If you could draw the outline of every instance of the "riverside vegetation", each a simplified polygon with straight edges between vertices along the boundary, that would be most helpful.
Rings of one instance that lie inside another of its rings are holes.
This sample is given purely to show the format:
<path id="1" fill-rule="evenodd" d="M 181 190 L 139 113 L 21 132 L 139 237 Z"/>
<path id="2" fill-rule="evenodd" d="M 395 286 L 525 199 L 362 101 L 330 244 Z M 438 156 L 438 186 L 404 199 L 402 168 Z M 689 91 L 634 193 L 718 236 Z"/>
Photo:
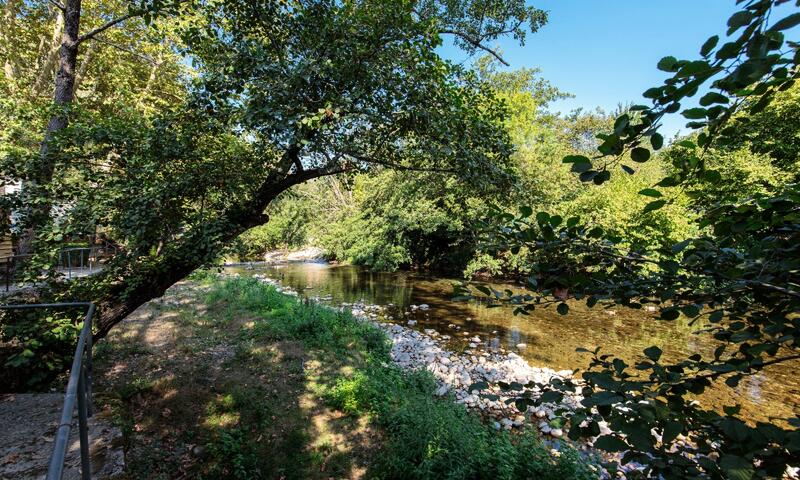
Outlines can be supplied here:
<path id="1" fill-rule="evenodd" d="M 97 395 L 105 410 L 123 428 L 128 472 L 131 478 L 173 478 L 181 475 L 197 478 L 496 478 L 597 479 L 598 467 L 585 455 L 563 443 L 556 457 L 532 429 L 513 435 L 489 426 L 448 397 L 435 396 L 436 382 L 426 370 L 404 370 L 390 359 L 391 344 L 382 329 L 349 313 L 304 301 L 253 278 L 226 277 L 202 273 L 172 288 L 162 300 L 151 302 L 125 320 L 98 348 Z"/>
<path id="2" fill-rule="evenodd" d="M 581 407 L 563 414 L 573 440 L 597 437 L 604 422 L 611 427 L 593 446 L 644 467 L 640 475 L 657 478 L 773 478 L 793 473 L 800 463 L 800 417 L 747 423 L 736 405 L 709 412 L 692 401 L 713 384 L 733 388 L 772 365 L 800 359 L 800 189 L 798 185 L 800 44 L 795 37 L 800 21 L 797 0 L 737 0 L 736 11 L 688 60 L 667 56 L 653 63 L 667 78 L 643 93 L 647 105 L 624 105 L 611 114 L 579 112 L 563 116 L 548 112 L 549 103 L 565 94 L 530 70 L 509 71 L 493 43 L 507 37 L 521 44 L 548 21 L 548 13 L 522 0 L 377 0 L 39 1 L 1 0 L 0 51 L 4 67 L 0 81 L 0 172 L 2 229 L 26 260 L 12 271 L 16 279 L 40 285 L 13 301 L 91 300 L 97 304 L 97 337 L 107 336 L 126 317 L 198 269 L 214 264 L 231 251 L 258 258 L 264 247 L 313 242 L 339 260 L 378 269 L 423 268 L 514 278 L 528 291 L 520 294 L 466 286 L 458 296 L 511 304 L 520 315 L 551 307 L 568 320 L 573 302 L 654 310 L 663 322 L 685 317 L 722 344 L 710 355 L 691 353 L 673 362 L 652 345 L 633 366 L 600 347 L 587 349 L 589 369 L 573 379 L 556 378 L 548 384 L 474 384 L 472 390 L 517 392 L 514 405 L 534 407 L 582 392 Z M 65 370 L 76 333 L 72 316 L 2 313 L 3 385 L 44 389 Z M 456 445 L 488 463 L 454 462 L 447 466 L 514 471 L 525 456 L 522 446 L 464 419 L 470 443 Z M 65 282 L 55 267 L 61 248 L 92 237 L 114 245 L 118 253 L 97 275 Z M 259 455 L 237 455 L 245 431 L 235 430 L 186 461 L 209 476 L 248 468 Z M 292 301 L 284 335 L 335 333 L 332 315 Z M 687 119 L 688 136 L 670 140 L 661 133 L 663 116 L 678 113 Z M 221 426 L 233 420 L 230 409 L 247 402 L 232 393 L 209 408 Z M 441 57 L 439 47 L 448 40 L 467 55 L 488 55 L 460 65 Z M 403 399 L 368 400 L 363 407 L 378 419 L 393 417 L 380 407 Z M 171 419 L 171 408 L 138 427 L 154 429 Z M 209 367 L 218 366 L 228 351 L 209 349 Z M 428 473 L 427 455 L 403 466 Z M 367 366 L 372 346 L 353 344 Z M 190 370 L 180 377 L 202 379 L 204 372 Z M 231 384 L 250 385 L 257 377 L 244 377 Z M 383 428 L 389 446 L 393 423 Z M 390 451 L 404 459 L 405 446 Z M 134 389 L 130 399 L 148 399 Z M 259 425 L 258 415 L 244 423 Z"/>

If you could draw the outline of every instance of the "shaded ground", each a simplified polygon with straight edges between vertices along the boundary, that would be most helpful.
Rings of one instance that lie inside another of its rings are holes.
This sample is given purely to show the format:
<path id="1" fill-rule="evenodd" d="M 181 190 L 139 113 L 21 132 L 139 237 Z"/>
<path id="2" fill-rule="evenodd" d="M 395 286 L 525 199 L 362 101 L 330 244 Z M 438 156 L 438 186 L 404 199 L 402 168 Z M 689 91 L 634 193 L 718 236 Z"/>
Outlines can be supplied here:
<path id="1" fill-rule="evenodd" d="M 0 396 L 0 479 L 41 479 L 46 475 L 65 396 L 61 393 L 54 394 L 17 394 Z M 89 436 L 92 465 L 92 477 L 96 479 L 118 478 L 124 468 L 120 431 L 110 425 L 109 421 L 101 415 L 96 415 L 89 420 Z M 80 460 L 77 418 L 74 416 L 63 478 L 64 480 L 80 478 Z"/>
<path id="2" fill-rule="evenodd" d="M 319 395 L 319 387 L 348 369 L 323 353 L 305 350 L 296 342 L 253 341 L 247 332 L 255 326 L 251 319 L 231 314 L 225 305 L 205 306 L 205 288 L 187 281 L 172 287 L 163 298 L 144 305 L 112 330 L 108 337 L 97 345 L 95 369 L 95 404 L 112 416 L 123 432 L 128 479 L 207 478 L 361 478 L 369 465 L 370 451 L 377 443 L 377 432 L 368 425 L 368 418 L 347 416 L 326 407 Z"/>

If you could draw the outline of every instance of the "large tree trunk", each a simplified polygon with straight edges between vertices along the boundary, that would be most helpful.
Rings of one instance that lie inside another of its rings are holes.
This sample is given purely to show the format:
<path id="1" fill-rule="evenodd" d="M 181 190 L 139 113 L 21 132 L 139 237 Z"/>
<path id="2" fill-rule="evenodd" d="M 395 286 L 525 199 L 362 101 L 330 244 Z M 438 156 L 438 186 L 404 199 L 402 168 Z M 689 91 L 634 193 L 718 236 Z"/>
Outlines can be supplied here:
<path id="1" fill-rule="evenodd" d="M 68 108 L 72 101 L 74 92 L 77 58 L 79 43 L 79 36 L 81 9 L 81 0 L 66 0 L 64 7 L 64 26 L 58 58 L 59 64 L 55 82 L 54 103 L 56 109 L 48 124 L 40 150 L 40 163 L 33 179 L 23 185 L 23 199 L 27 195 L 32 196 L 41 195 L 41 186 L 46 186 L 51 182 L 54 171 L 54 164 L 51 154 L 51 143 L 58 132 L 66 128 L 68 124 Z M 48 217 L 51 204 L 45 200 L 34 205 L 29 205 L 24 214 L 27 224 L 25 230 L 20 234 L 17 245 L 18 254 L 26 254 L 30 252 L 33 244 L 36 226 L 41 223 L 41 219 Z"/>
<path id="2" fill-rule="evenodd" d="M 96 337 L 100 338 L 106 335 L 111 328 L 140 306 L 155 298 L 161 297 L 168 288 L 188 276 L 192 272 L 214 260 L 223 246 L 229 243 L 245 231 L 268 221 L 268 217 L 262 213 L 266 205 L 289 186 L 278 184 L 265 197 L 245 207 L 229 212 L 226 219 L 209 224 L 207 229 L 179 240 L 181 245 L 167 253 L 160 260 L 156 266 L 151 266 L 145 271 L 137 271 L 135 265 L 124 280 L 113 287 L 98 302 L 98 312 L 95 322 L 97 329 Z M 217 242 L 202 242 L 202 236 L 207 235 L 212 231 L 216 233 Z M 206 250 L 199 250 L 196 245 L 206 245 Z"/>
<path id="3" fill-rule="evenodd" d="M 42 160 L 39 180 L 43 183 L 49 183 L 53 174 L 53 162 L 49 159 L 50 144 L 56 133 L 66 128 L 68 123 L 68 116 L 63 109 L 69 106 L 73 99 L 79 41 L 79 33 L 81 9 L 81 0 L 67 0 L 65 5 L 64 24 L 64 31 L 59 52 L 59 67 L 55 82 L 54 104 L 59 109 L 49 121 L 40 152 Z"/>

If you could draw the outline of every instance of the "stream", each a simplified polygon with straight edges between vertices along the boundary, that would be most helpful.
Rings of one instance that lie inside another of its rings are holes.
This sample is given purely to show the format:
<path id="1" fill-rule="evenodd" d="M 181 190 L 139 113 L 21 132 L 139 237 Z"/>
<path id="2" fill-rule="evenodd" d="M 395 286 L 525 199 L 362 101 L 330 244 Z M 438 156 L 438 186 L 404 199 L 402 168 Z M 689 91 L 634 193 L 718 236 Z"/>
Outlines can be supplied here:
<path id="1" fill-rule="evenodd" d="M 570 314 L 561 317 L 553 308 L 536 310 L 529 316 L 514 316 L 510 307 L 489 308 L 480 302 L 452 302 L 453 285 L 457 280 L 410 272 L 375 272 L 356 266 L 330 265 L 323 263 L 290 263 L 283 264 L 228 267 L 226 270 L 244 275 L 261 274 L 273 279 L 305 296 L 333 306 L 357 303 L 384 306 L 380 319 L 408 326 L 418 330 L 433 329 L 451 337 L 447 347 L 458 352 L 468 348 L 468 338 L 477 334 L 485 340 L 481 348 L 516 352 L 533 366 L 565 371 L 588 366 L 588 354 L 576 353 L 578 346 L 593 350 L 597 346 L 631 363 L 644 358 L 641 351 L 652 345 L 662 348 L 665 361 L 680 359 L 697 352 L 710 357 L 717 344 L 708 334 L 695 334 L 703 325 L 690 326 L 685 319 L 670 321 L 657 319 L 657 314 L 619 307 L 588 309 L 583 302 L 570 302 Z M 800 361 L 767 367 L 762 373 L 744 378 L 734 390 L 721 383 L 698 398 L 703 405 L 721 411 L 723 406 L 741 404 L 741 417 L 752 422 L 800 415 Z M 493 283 L 488 285 L 498 290 L 519 288 L 512 285 Z"/>

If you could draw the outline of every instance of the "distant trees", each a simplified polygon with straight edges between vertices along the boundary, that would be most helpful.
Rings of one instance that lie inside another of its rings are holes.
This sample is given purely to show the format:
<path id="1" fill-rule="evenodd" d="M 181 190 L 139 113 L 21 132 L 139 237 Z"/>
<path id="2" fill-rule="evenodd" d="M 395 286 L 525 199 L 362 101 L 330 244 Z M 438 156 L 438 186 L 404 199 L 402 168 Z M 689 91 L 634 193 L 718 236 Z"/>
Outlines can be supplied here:
<path id="1" fill-rule="evenodd" d="M 528 260 L 526 250 L 516 253 L 506 250 L 489 256 L 482 250 L 479 232 L 489 203 L 509 210 L 523 202 L 565 217 L 583 212 L 594 222 L 637 246 L 670 245 L 685 237 L 691 229 L 686 199 L 662 210 L 642 215 L 641 210 L 648 202 L 638 192 L 658 181 L 672 166 L 665 158 L 640 167 L 636 176 L 616 177 L 602 188 L 591 188 L 570 174 L 570 166 L 560 163 L 564 155 L 586 153 L 597 146 L 595 135 L 612 126 L 614 117 L 602 112 L 576 112 L 566 115 L 553 114 L 547 109 L 552 102 L 567 95 L 540 77 L 536 70 L 499 71 L 489 55 L 476 61 L 476 68 L 481 82 L 507 106 L 508 113 L 503 123 L 514 147 L 507 167 L 513 179 L 493 184 L 476 184 L 462 181 L 458 173 L 442 172 L 395 171 L 387 168 L 380 172 L 356 173 L 345 182 L 329 182 L 315 185 L 314 189 L 303 188 L 280 204 L 290 212 L 301 204 L 319 213 L 305 217 L 307 241 L 323 248 L 331 257 L 381 270 L 416 267 L 454 274 L 510 276 L 519 274 Z M 269 224 L 247 234 L 248 238 L 275 230 Z M 348 194 L 346 202 L 331 201 L 343 188 Z M 283 218 L 284 212 L 275 204 L 271 214 Z"/>

